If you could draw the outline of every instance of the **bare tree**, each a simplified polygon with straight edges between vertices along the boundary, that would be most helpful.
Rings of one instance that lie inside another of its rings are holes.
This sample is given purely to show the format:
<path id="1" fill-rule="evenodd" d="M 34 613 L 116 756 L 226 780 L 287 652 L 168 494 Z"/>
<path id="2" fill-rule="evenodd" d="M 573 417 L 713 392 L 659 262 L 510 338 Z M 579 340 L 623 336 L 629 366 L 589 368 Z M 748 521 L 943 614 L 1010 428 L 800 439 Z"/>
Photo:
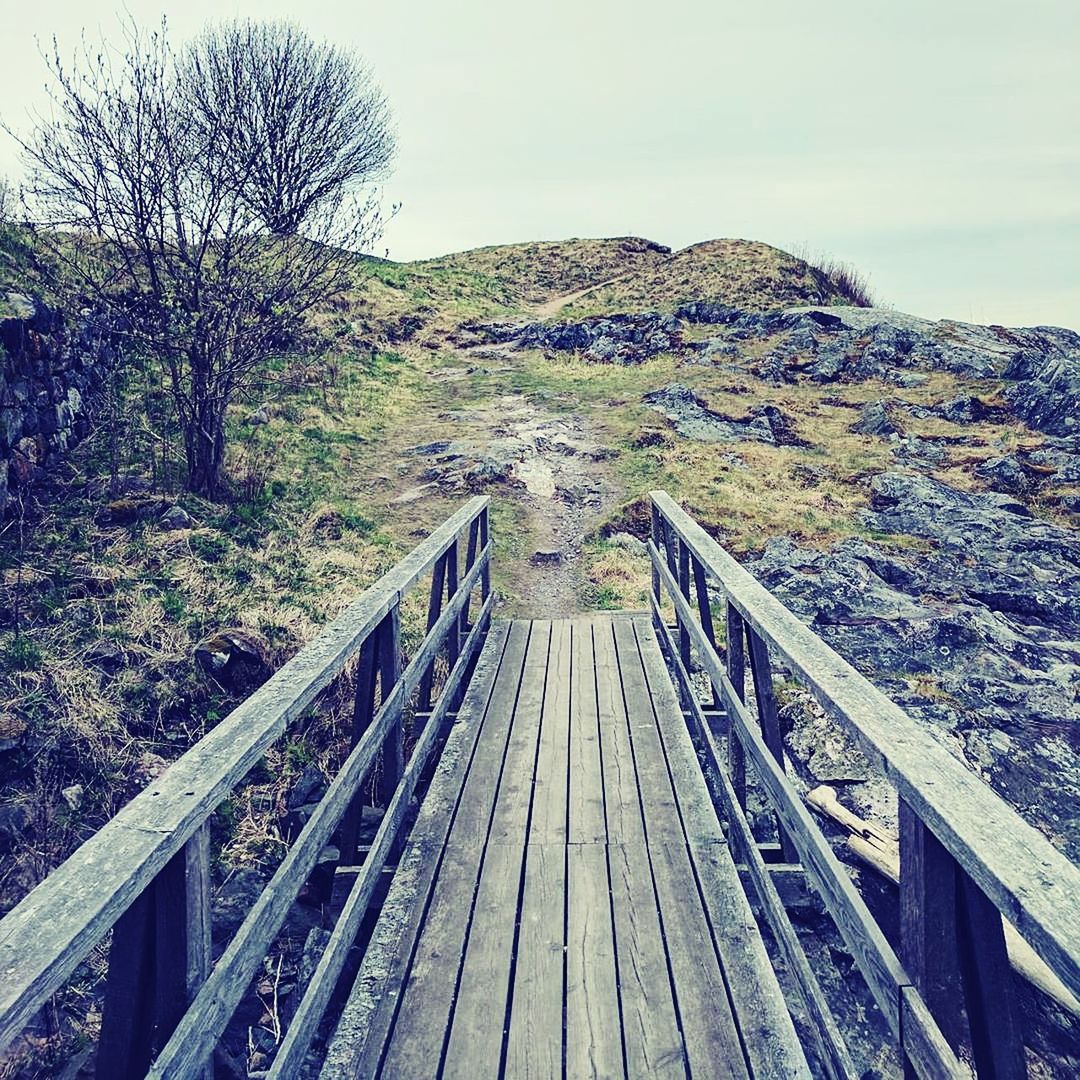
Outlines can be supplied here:
<path id="1" fill-rule="evenodd" d="M 182 54 L 182 76 L 197 100 L 200 113 L 210 124 L 220 115 L 235 115 L 236 155 L 248 168 L 243 191 L 266 226 L 277 235 L 298 232 L 326 202 L 383 177 L 396 149 L 390 110 L 366 63 L 352 51 L 329 43 L 318 43 L 296 26 L 278 22 L 237 21 L 207 28 Z"/>
<path id="2" fill-rule="evenodd" d="M 233 399 L 257 378 L 268 359 L 285 351 L 302 330 L 307 312 L 351 286 L 356 256 L 382 233 L 375 195 L 364 198 L 338 184 L 305 195 L 304 232 L 272 230 L 250 194 L 261 164 L 246 111 L 250 89 L 238 70 L 232 99 L 215 98 L 205 70 L 176 59 L 164 28 L 147 34 L 128 24 L 123 52 L 85 45 L 69 66 L 55 46 L 47 61 L 52 76 L 53 110 L 21 144 L 29 166 L 28 211 L 38 227 L 39 242 L 51 248 L 62 265 L 66 284 L 112 314 L 114 325 L 165 367 L 184 440 L 189 489 L 215 498 L 222 493 L 226 411 Z M 215 50 L 204 40 L 202 55 L 209 61 Z"/>

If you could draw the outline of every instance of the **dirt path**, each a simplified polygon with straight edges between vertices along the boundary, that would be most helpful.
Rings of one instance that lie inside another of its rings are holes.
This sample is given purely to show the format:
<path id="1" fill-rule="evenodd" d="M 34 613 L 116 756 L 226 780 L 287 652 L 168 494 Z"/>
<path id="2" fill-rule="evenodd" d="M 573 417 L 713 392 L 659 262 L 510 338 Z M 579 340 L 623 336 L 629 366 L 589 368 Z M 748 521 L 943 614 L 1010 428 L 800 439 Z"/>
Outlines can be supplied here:
<path id="1" fill-rule="evenodd" d="M 394 498 L 397 503 L 413 502 L 438 491 L 453 492 L 482 488 L 501 500 L 512 499 L 520 509 L 521 535 L 510 538 L 514 556 L 500 558 L 506 589 L 508 615 L 518 612 L 539 618 L 567 616 L 581 610 L 586 581 L 583 554 L 583 539 L 598 525 L 615 500 L 616 492 L 605 464 L 612 452 L 592 439 L 582 414 L 554 412 L 518 393 L 496 397 L 480 406 L 443 415 L 453 421 L 455 438 L 409 448 L 400 462 L 409 464 L 409 487 Z M 499 479 L 498 484 L 482 484 L 489 477 Z"/>
<path id="2" fill-rule="evenodd" d="M 574 292 L 555 297 L 538 305 L 533 309 L 536 316 L 541 319 L 550 318 L 560 313 L 565 307 L 597 290 L 614 283 L 629 275 L 617 275 L 616 277 L 588 286 Z"/>

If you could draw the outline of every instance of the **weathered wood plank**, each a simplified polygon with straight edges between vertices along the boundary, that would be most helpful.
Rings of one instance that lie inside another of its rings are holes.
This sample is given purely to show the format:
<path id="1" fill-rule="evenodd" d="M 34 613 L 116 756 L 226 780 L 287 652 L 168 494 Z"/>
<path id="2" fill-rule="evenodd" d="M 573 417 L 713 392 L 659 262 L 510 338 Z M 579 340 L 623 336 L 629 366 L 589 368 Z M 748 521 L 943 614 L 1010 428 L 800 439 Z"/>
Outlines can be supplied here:
<path id="1" fill-rule="evenodd" d="M 621 658 L 626 653 L 630 665 L 635 645 L 643 679 L 640 687 L 642 698 L 650 702 L 661 743 L 674 782 L 697 890 L 712 929 L 712 937 L 730 993 L 733 1010 L 754 1077 L 809 1078 L 810 1070 L 727 846 L 659 648 L 650 620 L 644 616 L 635 619 L 632 628 L 617 630 Z M 624 682 L 629 695 L 637 689 Z"/>
<path id="2" fill-rule="evenodd" d="M 591 621 L 577 618 L 573 624 L 572 684 L 571 699 L 568 830 L 568 842 L 572 844 L 603 842 L 607 839 L 596 700 L 596 682 Z"/>
<path id="3" fill-rule="evenodd" d="M 691 548 L 742 615 L 782 657 L 823 706 L 858 736 L 869 756 L 885 770 L 900 794 L 1004 915 L 1034 947 L 1072 991 L 1080 995 L 1080 870 L 968 769 L 939 746 L 931 736 L 804 625 L 712 539 L 662 491 L 651 495 L 662 516 Z"/>
<path id="4" fill-rule="evenodd" d="M 674 777 L 657 728 L 657 720 L 633 624 L 627 620 L 614 628 L 619 641 L 618 660 L 634 757 L 652 875 L 685 1046 L 686 1064 L 692 1076 L 747 1077 L 749 1072 L 726 984 L 702 902 L 687 845 L 687 836 L 679 802 L 684 797 L 699 814 L 692 824 L 696 840 L 723 837 L 703 783 L 697 791 L 691 782 L 701 774 L 695 760 L 692 774 L 681 767 Z M 674 716 L 681 725 L 681 712 L 674 701 Z M 684 733 L 685 747 L 694 754 Z M 685 784 L 685 792 L 675 790 Z"/>
<path id="5" fill-rule="evenodd" d="M 619 1032 L 620 1019 L 607 857 L 604 843 L 571 843 L 567 850 L 567 971 L 565 1075 L 583 1080 L 608 1080 L 626 1075 Z"/>
<path id="6" fill-rule="evenodd" d="M 566 912 L 566 828 L 569 756 L 571 624 L 567 619 L 553 623 L 536 768 L 517 949 L 506 1056 L 505 1076 L 512 1078 L 558 1078 L 562 1076 L 564 935 Z"/>
<path id="7" fill-rule="evenodd" d="M 135 798 L 20 903 L 0 923 L 0 1049 L 8 1044 L 42 1002 L 58 987 L 242 777 L 248 773 L 272 743 L 336 676 L 387 612 L 473 518 L 487 509 L 488 497 L 481 495 L 471 500 L 372 587 L 193 748 Z"/>
<path id="8" fill-rule="evenodd" d="M 707 767 L 705 777 L 714 801 L 726 816 L 730 846 L 744 853 L 747 870 L 769 926 L 793 974 L 804 1005 L 810 1018 L 819 1059 L 833 1080 L 857 1080 L 859 1074 L 850 1058 L 838 1027 L 790 920 L 768 866 L 764 862 L 722 760 L 721 751 L 696 699 L 691 695 L 691 717 L 695 737 L 706 756 Z M 674 641 L 660 620 L 659 609 L 654 603 L 654 624 L 665 655 L 685 687 L 690 687 L 690 677 L 681 664 Z"/>
<path id="9" fill-rule="evenodd" d="M 502 768 L 530 636 L 530 625 L 516 620 L 511 626 L 507 652 L 499 672 L 483 728 L 474 753 L 448 837 L 426 918 L 415 950 L 384 1060 L 382 1076 L 387 1078 L 429 1075 L 435 1062 L 440 1061 L 449 1034 L 457 983 L 468 940 L 472 912 L 482 872 L 497 788 L 494 781 Z"/>
<path id="10" fill-rule="evenodd" d="M 490 632 L 464 700 L 442 753 L 381 915 L 329 1047 L 322 1072 L 323 1080 L 342 1080 L 376 1075 L 391 1030 L 416 943 L 422 930 L 422 916 L 431 893 L 475 747 L 488 719 L 497 679 L 518 679 L 528 636 L 520 626 L 513 636 L 509 623 L 496 623 Z"/>
<path id="11" fill-rule="evenodd" d="M 534 789 L 529 831 L 529 842 L 534 844 L 565 843 L 567 838 L 567 825 L 571 705 L 573 635 L 582 631 L 569 620 L 559 620 L 553 623 Z"/>
<path id="12" fill-rule="evenodd" d="M 551 622 L 533 622 L 526 658 L 501 772 L 488 780 L 498 789 L 460 977 L 442 1075 L 446 1079 L 470 1080 L 477 1075 L 497 1075 L 502 1055 L 504 1024 L 501 1019 L 507 1015 L 525 851 L 551 637 Z"/>
<path id="13" fill-rule="evenodd" d="M 526 853 L 526 875 L 522 905 L 506 1058 L 505 1076 L 511 1080 L 558 1080 L 562 1077 L 564 940 L 567 894 L 565 843 L 529 843 Z"/>
<path id="14" fill-rule="evenodd" d="M 638 775 L 632 748 L 619 661 L 616 654 L 612 619 L 596 618 L 593 626 L 601 751 L 609 838 L 608 857 L 624 1047 L 629 1077 L 686 1077 L 686 1059 L 670 976 L 641 807 L 638 783 L 659 784 L 659 777 Z M 669 812 L 675 814 L 674 802 L 669 803 Z"/>

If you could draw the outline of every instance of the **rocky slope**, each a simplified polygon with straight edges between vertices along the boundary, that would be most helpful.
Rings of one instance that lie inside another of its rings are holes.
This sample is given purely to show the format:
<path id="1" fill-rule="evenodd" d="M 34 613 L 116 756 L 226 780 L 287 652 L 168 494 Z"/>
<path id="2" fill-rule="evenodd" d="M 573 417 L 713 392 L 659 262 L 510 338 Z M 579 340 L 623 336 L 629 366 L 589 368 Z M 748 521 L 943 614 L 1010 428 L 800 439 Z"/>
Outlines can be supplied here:
<path id="1" fill-rule="evenodd" d="M 514 350 L 540 349 L 554 361 L 569 353 L 596 364 L 642 365 L 659 355 L 676 355 L 683 373 L 702 366 L 746 378 L 739 414 L 717 410 L 680 380 L 644 393 L 641 402 L 659 414 L 682 441 L 724 444 L 740 468 L 739 448 L 749 443 L 820 450 L 830 442 L 814 425 L 761 400 L 766 386 L 808 389 L 818 404 L 841 404 L 851 411 L 848 431 L 870 442 L 889 467 L 854 480 L 867 498 L 851 522 L 859 535 L 829 545 L 778 534 L 748 563 L 750 569 L 826 639 L 927 726 L 1070 854 L 1080 859 L 1080 829 L 1075 815 L 1080 782 L 1080 539 L 1070 522 L 1080 505 L 1080 335 L 1061 328 L 1008 329 L 929 321 L 878 309 L 818 308 L 752 312 L 714 300 L 685 303 L 670 313 L 635 313 L 545 323 L 473 325 L 459 340 L 490 343 Z M 912 400 L 905 392 L 924 387 L 943 371 L 963 382 L 966 392 Z M 808 761 L 808 777 L 819 781 L 859 779 L 859 765 Z M 845 399 L 856 387 L 874 391 L 860 407 Z M 721 511 L 708 521 L 722 532 L 730 531 Z"/>

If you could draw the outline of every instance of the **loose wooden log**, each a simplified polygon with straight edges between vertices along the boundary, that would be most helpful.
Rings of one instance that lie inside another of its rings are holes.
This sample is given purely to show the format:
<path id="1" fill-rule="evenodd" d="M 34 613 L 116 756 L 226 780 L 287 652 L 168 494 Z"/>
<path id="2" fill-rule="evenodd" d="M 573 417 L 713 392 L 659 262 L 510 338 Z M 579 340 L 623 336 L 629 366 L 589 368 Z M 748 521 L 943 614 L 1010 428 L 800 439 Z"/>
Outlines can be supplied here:
<path id="1" fill-rule="evenodd" d="M 900 853 L 898 840 L 887 830 L 874 823 L 863 820 L 838 802 L 833 788 L 823 785 L 807 793 L 807 803 L 853 831 L 846 839 L 846 846 L 861 860 L 898 885 L 900 879 Z M 1013 970 L 1074 1015 L 1080 1017 L 1080 1002 L 1011 924 L 1003 918 L 1003 930 L 1010 962 Z"/>

